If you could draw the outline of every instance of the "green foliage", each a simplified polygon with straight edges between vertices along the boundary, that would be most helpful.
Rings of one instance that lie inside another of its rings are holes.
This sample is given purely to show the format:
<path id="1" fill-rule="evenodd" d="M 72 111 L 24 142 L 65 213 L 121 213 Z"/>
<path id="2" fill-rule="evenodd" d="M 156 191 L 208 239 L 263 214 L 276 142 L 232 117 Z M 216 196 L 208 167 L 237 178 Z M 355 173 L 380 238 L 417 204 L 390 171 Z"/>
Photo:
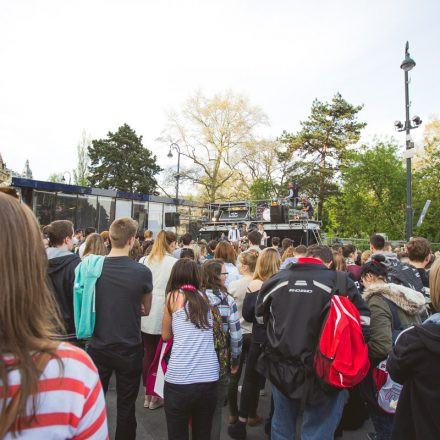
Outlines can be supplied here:
<path id="1" fill-rule="evenodd" d="M 59 183 L 67 183 L 62 173 L 51 173 L 48 178 L 48 182 Z"/>
<path id="2" fill-rule="evenodd" d="M 89 174 L 89 168 L 88 170 L 90 160 L 88 154 L 88 149 L 91 144 L 91 139 L 87 134 L 85 130 L 83 130 L 81 139 L 77 146 L 77 164 L 76 169 L 73 170 L 73 181 L 75 185 L 84 186 L 89 186 L 90 183 L 88 178 Z"/>
<path id="3" fill-rule="evenodd" d="M 250 187 L 250 194 L 252 200 L 267 200 L 271 198 L 273 194 L 274 190 L 272 181 L 268 179 L 256 178 Z"/>
<path id="4" fill-rule="evenodd" d="M 340 196 L 332 200 L 331 207 L 333 223 L 333 227 L 338 235 L 353 237 L 364 237 L 376 232 L 386 232 L 392 240 L 404 237 L 405 225 L 406 174 L 402 159 L 398 154 L 398 146 L 391 141 L 376 141 L 372 146 L 360 146 L 359 151 L 346 153 L 345 166 L 341 167 L 341 173 L 342 187 Z"/>
<path id="5" fill-rule="evenodd" d="M 344 162 L 347 147 L 358 142 L 362 128 L 367 124 L 358 121 L 357 117 L 363 106 L 353 106 L 343 99 L 338 92 L 330 102 L 323 103 L 317 99 L 313 102 L 310 115 L 306 121 L 301 122 L 301 129 L 297 134 L 283 133 L 280 140 L 287 145 L 287 149 L 279 156 L 279 160 L 292 162 L 291 167 L 287 172 L 289 179 L 298 181 L 302 187 L 310 196 L 316 196 L 318 200 L 318 215 L 321 219 L 325 200 L 336 193 L 335 178 L 340 164 Z"/>
<path id="6" fill-rule="evenodd" d="M 153 156 L 151 151 L 143 147 L 142 140 L 142 136 L 137 136 L 135 131 L 125 124 L 114 133 L 109 132 L 106 139 L 92 140 L 92 146 L 88 146 L 88 153 L 91 161 L 89 168 L 90 173 L 89 180 L 91 185 L 101 188 L 116 189 L 120 191 L 133 192 L 138 192 L 148 194 L 155 194 L 157 183 L 155 176 L 162 170 L 156 163 L 156 156 Z"/>

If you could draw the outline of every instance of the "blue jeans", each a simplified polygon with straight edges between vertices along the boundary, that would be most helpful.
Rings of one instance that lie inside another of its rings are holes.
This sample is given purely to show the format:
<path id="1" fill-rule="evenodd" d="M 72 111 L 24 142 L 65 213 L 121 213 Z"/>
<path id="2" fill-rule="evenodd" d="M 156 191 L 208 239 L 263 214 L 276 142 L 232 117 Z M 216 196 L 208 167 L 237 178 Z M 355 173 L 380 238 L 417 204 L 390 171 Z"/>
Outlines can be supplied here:
<path id="1" fill-rule="evenodd" d="M 333 440 L 335 431 L 339 423 L 348 394 L 346 390 L 342 390 L 336 394 L 328 397 L 326 400 L 316 405 L 306 405 L 303 417 L 301 440 Z M 296 422 L 300 406 L 300 400 L 293 400 L 286 397 L 274 386 L 272 386 L 272 394 L 274 402 L 274 413 L 272 421 L 271 434 L 271 440 L 295 440 Z"/>
<path id="2" fill-rule="evenodd" d="M 376 432 L 376 440 L 391 440 L 392 436 L 393 423 L 394 419 L 394 414 L 388 414 L 378 409 L 372 408 L 370 406 L 370 414 L 372 422 Z"/>

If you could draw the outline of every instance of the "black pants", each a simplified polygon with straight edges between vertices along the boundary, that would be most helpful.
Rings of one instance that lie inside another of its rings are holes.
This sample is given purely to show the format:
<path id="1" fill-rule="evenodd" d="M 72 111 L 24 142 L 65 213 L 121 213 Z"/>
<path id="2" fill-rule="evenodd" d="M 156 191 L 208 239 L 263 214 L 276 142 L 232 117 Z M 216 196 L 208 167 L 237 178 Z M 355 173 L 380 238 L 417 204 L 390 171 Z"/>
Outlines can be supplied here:
<path id="1" fill-rule="evenodd" d="M 108 390 L 109 381 L 113 372 L 115 372 L 116 378 L 117 406 L 117 418 L 115 440 L 130 440 L 136 438 L 136 430 L 137 424 L 135 414 L 135 403 L 139 390 L 142 368 L 143 348 L 141 343 L 139 346 L 127 348 L 119 346 L 108 349 L 96 349 L 92 347 L 88 347 L 88 353 L 94 362 L 98 370 L 104 393 Z"/>
<path id="2" fill-rule="evenodd" d="M 257 414 L 257 411 L 260 389 L 265 379 L 256 369 L 257 360 L 262 352 L 262 344 L 251 342 L 247 358 L 245 372 L 240 402 L 239 416 L 243 418 L 249 418 L 247 417 L 255 418 Z"/>
<path id="3" fill-rule="evenodd" d="M 209 440 L 210 438 L 213 417 L 217 401 L 217 382 L 188 384 L 189 385 L 178 385 L 165 382 L 164 391 L 164 404 L 167 424 L 168 436 L 168 440 L 189 440 L 189 434 L 188 426 L 190 418 L 192 421 L 192 440 Z"/>
<path id="4" fill-rule="evenodd" d="M 246 334 L 243 334 L 243 342 L 242 351 L 239 363 L 239 367 L 237 373 L 230 375 L 230 380 L 228 394 L 228 398 L 230 414 L 232 416 L 238 416 L 238 404 L 237 402 L 238 386 L 242 372 L 244 363 L 246 359 L 249 348 L 251 343 L 251 339 L 252 335 L 250 333 Z"/>

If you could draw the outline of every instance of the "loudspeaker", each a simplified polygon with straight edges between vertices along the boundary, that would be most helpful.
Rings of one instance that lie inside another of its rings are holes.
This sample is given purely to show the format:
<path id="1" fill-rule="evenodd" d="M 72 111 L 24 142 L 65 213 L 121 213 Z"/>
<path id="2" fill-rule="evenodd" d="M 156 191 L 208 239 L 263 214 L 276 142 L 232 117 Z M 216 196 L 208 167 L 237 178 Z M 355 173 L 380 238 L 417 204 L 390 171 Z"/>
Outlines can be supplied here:
<path id="1" fill-rule="evenodd" d="M 283 223 L 287 223 L 286 216 L 287 218 L 287 210 L 286 210 L 284 205 L 276 205 L 270 207 L 270 219 L 271 223 L 276 224 Z"/>
<path id="2" fill-rule="evenodd" d="M 180 225 L 180 213 L 174 212 L 166 212 L 165 215 L 165 227 L 175 227 Z"/>

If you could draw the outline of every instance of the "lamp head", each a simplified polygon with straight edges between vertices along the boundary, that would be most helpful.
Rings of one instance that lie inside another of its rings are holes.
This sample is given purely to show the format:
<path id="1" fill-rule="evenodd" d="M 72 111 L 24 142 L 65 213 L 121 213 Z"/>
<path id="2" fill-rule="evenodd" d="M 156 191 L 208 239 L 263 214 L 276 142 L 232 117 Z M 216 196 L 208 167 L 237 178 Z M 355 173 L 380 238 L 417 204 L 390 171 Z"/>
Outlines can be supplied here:
<path id="1" fill-rule="evenodd" d="M 403 128 L 403 123 L 400 121 L 395 121 L 394 125 L 397 131 L 398 130 L 402 130 Z"/>
<path id="2" fill-rule="evenodd" d="M 420 117 L 416 115 L 412 119 L 413 124 L 417 127 L 421 125 L 422 123 L 422 121 Z"/>
<path id="3" fill-rule="evenodd" d="M 170 149 L 167 155 L 168 158 L 172 158 L 173 156 L 171 149 Z"/>
<path id="4" fill-rule="evenodd" d="M 405 49 L 405 58 L 402 62 L 400 68 L 404 70 L 406 72 L 408 72 L 414 68 L 416 64 L 414 60 L 410 57 L 409 50 L 409 44 L 407 41 Z"/>

